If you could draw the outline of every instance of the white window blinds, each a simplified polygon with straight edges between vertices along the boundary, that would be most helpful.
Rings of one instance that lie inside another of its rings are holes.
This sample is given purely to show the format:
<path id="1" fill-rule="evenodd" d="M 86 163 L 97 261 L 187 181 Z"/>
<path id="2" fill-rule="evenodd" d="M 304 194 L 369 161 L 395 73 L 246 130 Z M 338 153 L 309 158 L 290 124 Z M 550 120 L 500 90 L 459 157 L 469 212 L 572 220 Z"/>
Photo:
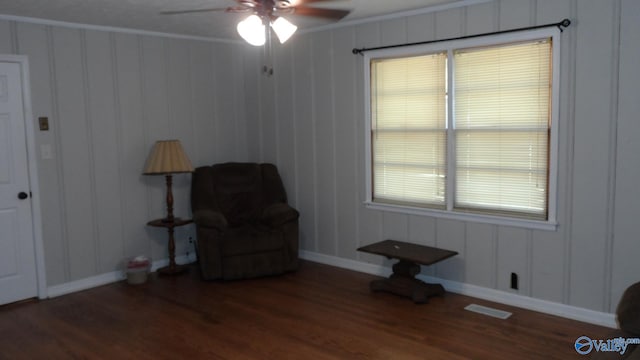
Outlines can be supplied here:
<path id="1" fill-rule="evenodd" d="M 553 28 L 469 39 L 456 39 L 403 48 L 380 49 L 365 55 L 368 87 L 367 112 L 370 117 L 366 128 L 368 137 L 366 154 L 367 164 L 367 207 L 375 209 L 508 225 L 553 229 L 556 224 L 556 211 L 558 131 L 558 31 Z"/>
<path id="2" fill-rule="evenodd" d="M 468 210 L 520 216 L 537 219 L 546 219 L 548 204 L 549 151 L 551 81 L 551 39 L 512 44 L 454 51 L 455 131 L 455 209 Z"/>
<path id="3" fill-rule="evenodd" d="M 447 52 L 403 58 L 371 60 L 371 125 L 373 200 L 379 202 L 406 204 L 417 206 L 445 207 L 446 166 L 446 70 Z"/>

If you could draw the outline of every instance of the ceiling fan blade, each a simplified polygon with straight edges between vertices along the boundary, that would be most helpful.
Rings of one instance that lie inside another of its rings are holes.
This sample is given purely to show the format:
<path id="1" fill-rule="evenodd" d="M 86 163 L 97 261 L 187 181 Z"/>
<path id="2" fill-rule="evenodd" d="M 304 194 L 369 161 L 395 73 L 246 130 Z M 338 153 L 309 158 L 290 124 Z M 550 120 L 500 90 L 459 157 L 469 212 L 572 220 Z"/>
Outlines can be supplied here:
<path id="1" fill-rule="evenodd" d="M 328 2 L 349 1 L 347 0 L 290 0 L 293 6 L 299 6 L 301 5 L 313 3 Z"/>
<path id="2" fill-rule="evenodd" d="M 294 11 L 294 15 L 311 16 L 316 17 L 320 17 L 338 20 L 343 18 L 349 14 L 351 10 L 337 9 L 333 9 L 319 8 L 303 6 L 296 6 Z"/>
<path id="3" fill-rule="evenodd" d="M 160 14 L 165 15 L 185 14 L 190 13 L 211 12 L 225 11 L 225 12 L 230 8 L 204 8 L 200 9 L 181 10 L 167 11 L 161 11 Z"/>

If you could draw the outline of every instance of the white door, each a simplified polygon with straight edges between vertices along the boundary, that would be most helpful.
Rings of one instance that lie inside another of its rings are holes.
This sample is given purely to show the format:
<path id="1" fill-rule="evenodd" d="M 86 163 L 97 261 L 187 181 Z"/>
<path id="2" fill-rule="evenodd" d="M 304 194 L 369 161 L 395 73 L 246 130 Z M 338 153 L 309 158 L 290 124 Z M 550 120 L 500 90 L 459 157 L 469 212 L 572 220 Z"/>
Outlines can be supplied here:
<path id="1" fill-rule="evenodd" d="M 37 282 L 35 252 L 29 183 L 23 97 L 23 88 L 20 63 L 0 62 L 0 305 L 36 296 L 38 292 Z"/>

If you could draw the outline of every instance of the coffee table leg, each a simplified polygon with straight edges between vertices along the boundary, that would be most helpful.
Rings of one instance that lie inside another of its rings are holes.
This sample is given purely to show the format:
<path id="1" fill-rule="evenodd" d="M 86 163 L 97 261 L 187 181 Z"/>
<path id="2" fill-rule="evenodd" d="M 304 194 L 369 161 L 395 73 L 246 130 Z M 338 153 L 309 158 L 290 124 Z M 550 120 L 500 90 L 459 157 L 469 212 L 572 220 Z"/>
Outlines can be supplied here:
<path id="1" fill-rule="evenodd" d="M 380 280 L 375 280 L 370 283 L 370 289 L 373 291 L 383 291 L 393 293 L 397 295 L 409 297 L 416 303 L 427 303 L 429 297 L 436 296 L 440 296 L 444 294 L 444 288 L 439 284 L 429 284 L 415 278 L 415 275 L 419 274 L 421 267 L 417 264 L 409 261 L 401 260 L 393 266 L 393 273 L 389 278 Z"/>

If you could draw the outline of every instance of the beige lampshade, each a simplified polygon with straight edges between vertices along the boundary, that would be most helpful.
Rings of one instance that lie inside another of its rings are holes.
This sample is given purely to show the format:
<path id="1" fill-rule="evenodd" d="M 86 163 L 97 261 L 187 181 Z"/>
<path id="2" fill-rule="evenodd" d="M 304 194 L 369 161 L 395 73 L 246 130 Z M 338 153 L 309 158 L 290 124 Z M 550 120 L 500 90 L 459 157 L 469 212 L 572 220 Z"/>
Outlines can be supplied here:
<path id="1" fill-rule="evenodd" d="M 143 174 L 148 175 L 159 175 L 175 173 L 193 172 L 194 170 L 192 165 L 185 152 L 179 140 L 162 140 L 155 143 L 149 156 L 146 163 Z"/>

